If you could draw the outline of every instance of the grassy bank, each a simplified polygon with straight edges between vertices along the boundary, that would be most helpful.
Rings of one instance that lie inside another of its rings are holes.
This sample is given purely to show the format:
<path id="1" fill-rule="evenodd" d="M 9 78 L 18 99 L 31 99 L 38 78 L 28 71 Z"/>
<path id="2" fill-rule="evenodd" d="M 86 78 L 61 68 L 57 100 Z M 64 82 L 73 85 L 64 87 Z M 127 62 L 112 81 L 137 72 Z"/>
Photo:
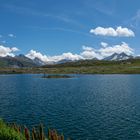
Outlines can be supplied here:
<path id="1" fill-rule="evenodd" d="M 117 61 L 106 61 L 92 60 L 88 60 L 75 62 L 71 62 L 63 64 L 50 65 L 42 66 L 44 67 L 30 68 L 0 68 L 0 74 L 11 74 L 28 73 L 40 73 L 57 74 L 140 74 L 140 59 L 129 59 L 131 60 Z"/>
<path id="2" fill-rule="evenodd" d="M 32 128 L 32 130 L 30 130 L 26 127 L 24 125 L 24 127 L 14 124 L 7 124 L 1 120 L 0 121 L 0 140 L 64 140 L 64 136 L 63 135 L 59 135 L 56 130 L 51 130 L 49 129 L 47 134 L 45 134 L 43 125 L 41 125 L 37 128 Z"/>
<path id="3" fill-rule="evenodd" d="M 26 140 L 25 136 L 21 133 L 17 132 L 14 128 L 7 125 L 1 120 L 0 121 L 0 140 Z"/>

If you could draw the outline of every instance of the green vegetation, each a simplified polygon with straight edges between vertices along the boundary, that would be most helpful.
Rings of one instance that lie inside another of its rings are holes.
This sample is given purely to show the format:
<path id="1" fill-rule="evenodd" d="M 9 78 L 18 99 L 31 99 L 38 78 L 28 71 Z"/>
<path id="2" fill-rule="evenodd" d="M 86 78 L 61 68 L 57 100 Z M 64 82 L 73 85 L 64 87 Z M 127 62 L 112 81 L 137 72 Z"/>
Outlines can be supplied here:
<path id="1" fill-rule="evenodd" d="M 31 131 L 26 127 L 22 128 L 21 126 L 15 124 L 11 124 L 9 125 L 5 124 L 1 119 L 0 122 L 0 140 L 64 140 L 64 138 L 63 134 L 61 135 L 58 134 L 56 130 L 52 130 L 48 129 L 48 134 L 46 135 L 45 136 L 44 129 L 43 125 L 41 125 L 37 128 L 33 128 Z"/>
<path id="2" fill-rule="evenodd" d="M 42 78 L 73 78 L 71 76 L 67 75 L 60 75 L 56 74 L 50 75 L 46 75 L 44 74 Z"/>
<path id="3" fill-rule="evenodd" d="M 130 60 L 118 61 L 106 61 L 92 60 L 88 60 L 73 62 L 63 63 L 65 64 L 48 65 L 40 67 L 24 68 L 0 68 L 0 73 L 3 74 L 10 74 L 27 73 L 38 73 L 55 74 L 140 74 L 140 59 L 128 59 Z"/>
<path id="4" fill-rule="evenodd" d="M 6 125 L 1 119 L 0 122 L 0 140 L 26 140 L 23 134 L 21 133 L 20 133 L 13 128 L 8 126 L 9 125 Z"/>

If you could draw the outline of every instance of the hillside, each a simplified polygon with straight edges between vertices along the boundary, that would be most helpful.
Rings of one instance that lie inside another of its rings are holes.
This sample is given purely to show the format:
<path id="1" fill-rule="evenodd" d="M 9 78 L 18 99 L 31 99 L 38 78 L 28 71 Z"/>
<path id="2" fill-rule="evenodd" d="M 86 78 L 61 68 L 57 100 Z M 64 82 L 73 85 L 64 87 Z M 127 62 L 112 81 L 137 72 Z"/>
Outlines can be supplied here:
<path id="1" fill-rule="evenodd" d="M 26 57 L 23 55 L 18 55 L 20 56 L 10 57 L 11 56 L 4 57 L 0 57 L 0 67 L 5 67 L 14 68 L 29 67 L 33 67 L 37 66 L 36 63 L 35 63 L 30 59 Z"/>
<path id="2" fill-rule="evenodd" d="M 61 74 L 68 74 L 72 73 L 79 74 L 140 74 L 140 59 L 129 59 L 127 60 L 117 61 L 93 60 L 86 60 L 74 62 L 69 62 L 61 64 L 45 65 L 46 66 L 36 67 L 31 67 L 9 68 L 0 68 L 0 73 L 36 73 Z"/>
<path id="3" fill-rule="evenodd" d="M 83 60 L 72 62 L 63 63 L 59 64 L 47 65 L 41 66 L 44 68 L 51 68 L 66 67 L 77 67 L 88 66 L 86 67 L 93 66 L 108 66 L 117 65 L 115 66 L 120 65 L 140 65 L 140 60 L 139 58 L 137 59 L 131 59 L 118 61 L 114 61 L 100 60 Z"/>
<path id="4" fill-rule="evenodd" d="M 140 73 L 140 59 L 127 59 L 129 60 L 115 61 L 107 61 L 101 60 L 103 61 L 95 60 L 88 60 L 73 62 L 66 63 L 62 64 L 50 65 L 43 66 L 43 68 L 47 68 L 45 69 L 49 71 L 48 72 L 52 71 L 58 73 L 78 73 L 95 74 L 108 74 L 131 73 Z"/>

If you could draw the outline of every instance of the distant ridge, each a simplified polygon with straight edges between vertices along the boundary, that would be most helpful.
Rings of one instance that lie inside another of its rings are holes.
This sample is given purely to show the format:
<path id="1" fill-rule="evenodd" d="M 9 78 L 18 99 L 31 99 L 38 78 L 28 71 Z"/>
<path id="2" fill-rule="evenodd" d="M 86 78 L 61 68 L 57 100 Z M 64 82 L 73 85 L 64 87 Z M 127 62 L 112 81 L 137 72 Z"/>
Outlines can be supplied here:
<path id="1" fill-rule="evenodd" d="M 21 54 L 19 55 L 18 55 L 14 57 L 8 56 L 4 57 L 0 57 L 0 67 L 11 67 L 15 68 L 26 67 L 34 67 L 38 66 L 34 61 L 27 57 Z"/>
<path id="2" fill-rule="evenodd" d="M 119 53 L 115 53 L 110 56 L 107 57 L 102 60 L 115 61 L 126 60 L 134 57 L 130 55 L 128 55 L 123 52 L 124 53 L 117 54 Z"/>
<path id="3" fill-rule="evenodd" d="M 103 61 L 120 61 L 130 59 L 140 59 L 140 56 L 133 57 L 133 56 L 125 54 L 126 53 L 119 53 L 121 54 L 115 53 L 101 60 L 98 60 L 97 58 L 82 60 L 83 59 L 79 60 L 73 60 L 75 61 L 68 59 L 64 59 L 57 62 L 44 62 L 38 58 L 31 59 L 22 54 L 17 55 L 13 57 L 9 56 L 4 57 L 0 57 L 0 67 L 9 67 L 13 68 L 30 67 L 47 66 L 63 64 L 66 65 L 73 65 L 78 64 L 78 65 L 82 63 L 82 64 L 86 65 L 87 63 L 91 65 L 92 65 L 96 62 Z"/>

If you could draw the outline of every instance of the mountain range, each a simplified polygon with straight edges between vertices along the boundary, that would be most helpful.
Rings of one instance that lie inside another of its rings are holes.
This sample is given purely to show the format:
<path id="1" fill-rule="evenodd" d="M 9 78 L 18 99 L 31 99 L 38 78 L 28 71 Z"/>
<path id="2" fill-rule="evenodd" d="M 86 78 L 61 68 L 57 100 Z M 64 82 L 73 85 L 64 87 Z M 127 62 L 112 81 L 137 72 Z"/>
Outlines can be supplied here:
<path id="1" fill-rule="evenodd" d="M 18 54 L 20 55 L 16 55 L 15 57 L 8 56 L 4 57 L 0 57 L 0 67 L 11 67 L 15 68 L 26 67 L 36 67 L 44 65 L 46 65 L 48 64 L 44 62 L 38 58 L 31 59 L 22 54 Z M 128 55 L 124 53 L 119 53 L 121 54 L 115 53 L 103 59 L 105 61 L 117 61 L 130 59 L 134 59 L 134 57 L 130 55 Z M 75 61 L 64 59 L 65 60 L 61 60 L 57 62 L 53 62 L 52 64 L 59 64 L 71 62 L 75 62 Z M 135 57 L 138 58 L 140 57 Z M 82 61 L 81 59 L 80 61 Z"/>
<path id="2" fill-rule="evenodd" d="M 4 57 L 0 57 L 0 67 L 11 67 L 15 68 L 24 67 L 35 67 L 39 65 L 33 61 L 35 60 L 32 60 L 29 58 L 21 54 L 19 55 L 14 57 L 8 56 Z"/>
<path id="3" fill-rule="evenodd" d="M 115 53 L 110 56 L 104 58 L 103 60 L 112 61 L 116 61 L 125 60 L 133 58 L 133 56 L 129 55 L 128 55 L 123 52 L 124 53 L 117 54 L 119 53 Z"/>

